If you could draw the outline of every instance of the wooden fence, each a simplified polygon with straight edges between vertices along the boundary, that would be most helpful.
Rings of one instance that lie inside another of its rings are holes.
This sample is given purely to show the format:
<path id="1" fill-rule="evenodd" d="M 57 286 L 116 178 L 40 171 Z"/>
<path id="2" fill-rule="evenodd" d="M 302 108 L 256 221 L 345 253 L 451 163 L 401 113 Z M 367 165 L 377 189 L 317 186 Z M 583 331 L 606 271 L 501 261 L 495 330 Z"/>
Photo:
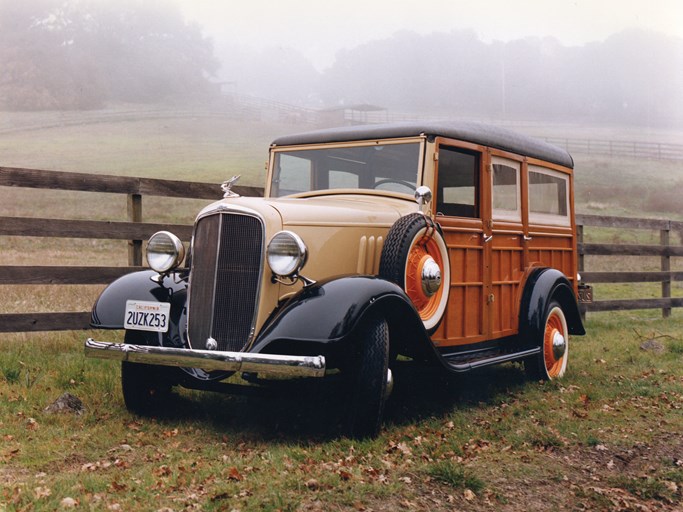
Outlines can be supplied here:
<path id="1" fill-rule="evenodd" d="M 644 309 L 662 309 L 664 318 L 670 316 L 672 307 L 683 307 L 683 297 L 673 298 L 671 294 L 671 284 L 675 281 L 683 281 L 683 272 L 671 270 L 671 257 L 683 257 L 683 247 L 670 245 L 672 232 L 678 232 L 683 239 L 683 222 L 666 220 L 627 218 L 609 216 L 577 215 L 578 230 L 579 272 L 585 282 L 590 284 L 607 283 L 626 283 L 657 282 L 661 283 L 661 298 L 603 300 L 595 302 L 586 306 L 586 311 L 606 311 Z M 622 244 L 592 244 L 584 243 L 584 231 L 587 226 L 607 228 L 618 228 L 632 230 L 654 230 L 659 232 L 660 243 L 656 245 Z M 585 268 L 585 259 L 586 255 L 605 256 L 615 255 L 622 256 L 660 256 L 660 271 L 621 272 L 615 271 L 591 271 Z"/>
<path id="2" fill-rule="evenodd" d="M 174 225 L 142 222 L 142 196 L 155 196 L 196 199 L 217 200 L 223 195 L 218 184 L 152 179 L 0 167 L 0 186 L 122 194 L 127 196 L 128 222 L 69 220 L 17 217 L 0 217 L 0 236 L 23 236 L 125 240 L 129 241 L 128 267 L 30 266 L 0 266 L 0 285 L 56 285 L 75 284 L 79 285 L 106 284 L 125 274 L 142 269 L 142 243 L 157 231 L 164 229 L 172 231 L 184 241 L 189 241 L 192 230 L 191 225 Z M 28 313 L 0 314 L 0 332 L 17 332 L 89 329 L 90 312 Z M 259 196 L 264 194 L 261 188 L 235 186 L 233 190 L 243 195 Z"/>
<path id="3" fill-rule="evenodd" d="M 97 285 L 106 284 L 127 273 L 142 269 L 142 241 L 161 229 L 171 230 L 186 242 L 191 238 L 192 225 L 173 225 L 142 222 L 142 196 L 155 196 L 215 200 L 222 196 L 217 184 L 87 174 L 0 167 L 0 187 L 17 187 L 88 192 L 99 192 L 127 195 L 128 220 L 124 222 L 50 219 L 18 217 L 0 217 L 0 236 L 24 236 L 70 238 L 129 240 L 128 267 L 65 266 L 25 266 L 8 265 L 0 266 L 0 285 Z M 601 311 L 660 308 L 667 317 L 673 307 L 683 307 L 683 298 L 671 298 L 671 282 L 683 280 L 683 272 L 671 272 L 671 257 L 683 256 L 683 247 L 669 245 L 671 230 L 683 231 L 683 222 L 579 215 L 579 266 L 585 282 L 593 283 L 662 282 L 662 297 L 657 299 L 618 300 L 598 301 L 587 307 L 587 311 Z M 90 312 L 62 312 L 48 313 L 26 312 L 22 313 L 0 314 L 0 332 L 20 332 L 89 329 Z M 583 226 L 610 227 L 659 230 L 661 244 L 657 245 L 583 244 Z M 661 270 L 654 272 L 592 272 L 583 265 L 585 255 L 617 255 L 660 256 Z M 233 189 L 244 196 L 261 196 L 264 191 L 258 187 L 238 187 Z"/>

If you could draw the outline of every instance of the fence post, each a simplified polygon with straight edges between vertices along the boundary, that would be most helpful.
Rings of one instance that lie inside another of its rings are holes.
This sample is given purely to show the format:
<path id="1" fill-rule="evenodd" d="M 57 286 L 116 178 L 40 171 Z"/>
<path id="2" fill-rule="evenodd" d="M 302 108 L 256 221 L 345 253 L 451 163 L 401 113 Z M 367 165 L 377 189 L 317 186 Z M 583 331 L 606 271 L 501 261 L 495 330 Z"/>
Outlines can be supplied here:
<path id="1" fill-rule="evenodd" d="M 138 194 L 128 194 L 127 199 L 127 208 L 128 220 L 131 222 L 142 222 L 142 195 Z M 128 240 L 128 266 L 142 266 L 142 240 Z"/>
<path id="2" fill-rule="evenodd" d="M 578 251 L 578 259 L 577 264 L 579 275 L 584 271 L 584 253 L 583 249 L 584 237 L 584 226 L 581 224 L 577 224 L 576 227 Z M 579 309 L 582 320 L 585 322 L 586 318 L 587 306 L 583 303 L 579 303 Z"/>
<path id="3" fill-rule="evenodd" d="M 662 298 L 671 298 L 671 275 L 665 277 L 662 283 Z M 660 230 L 660 244 L 664 247 L 670 246 L 670 225 L 665 229 Z M 670 264 L 670 256 L 668 253 L 661 256 L 661 272 L 670 272 L 671 269 Z M 665 319 L 671 316 L 671 306 L 662 309 L 662 314 Z"/>

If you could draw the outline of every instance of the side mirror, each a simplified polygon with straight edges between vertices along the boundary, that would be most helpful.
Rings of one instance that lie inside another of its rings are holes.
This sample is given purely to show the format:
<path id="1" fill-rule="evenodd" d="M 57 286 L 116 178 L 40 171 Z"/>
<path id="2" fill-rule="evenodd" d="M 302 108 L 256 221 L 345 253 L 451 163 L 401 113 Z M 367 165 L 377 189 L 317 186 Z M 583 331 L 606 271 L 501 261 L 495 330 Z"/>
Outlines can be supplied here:
<path id="1" fill-rule="evenodd" d="M 426 186 L 421 186 L 416 189 L 415 194 L 415 198 L 418 205 L 418 211 L 424 214 L 423 207 L 432 200 L 432 192 L 430 188 Z"/>

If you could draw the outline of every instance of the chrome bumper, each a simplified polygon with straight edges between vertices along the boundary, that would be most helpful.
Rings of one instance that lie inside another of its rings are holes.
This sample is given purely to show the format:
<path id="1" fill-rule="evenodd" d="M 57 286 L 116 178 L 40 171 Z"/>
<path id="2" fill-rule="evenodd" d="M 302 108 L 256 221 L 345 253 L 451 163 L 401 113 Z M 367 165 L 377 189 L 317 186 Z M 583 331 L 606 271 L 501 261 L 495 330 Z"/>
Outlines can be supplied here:
<path id="1" fill-rule="evenodd" d="M 102 342 L 88 338 L 85 343 L 85 355 L 89 357 L 125 361 L 155 365 L 180 367 L 199 368 L 207 371 L 217 370 L 228 371 L 262 373 L 293 377 L 323 377 L 325 373 L 325 356 L 294 356 L 236 352 L 226 352 L 183 349 L 164 347 Z"/>

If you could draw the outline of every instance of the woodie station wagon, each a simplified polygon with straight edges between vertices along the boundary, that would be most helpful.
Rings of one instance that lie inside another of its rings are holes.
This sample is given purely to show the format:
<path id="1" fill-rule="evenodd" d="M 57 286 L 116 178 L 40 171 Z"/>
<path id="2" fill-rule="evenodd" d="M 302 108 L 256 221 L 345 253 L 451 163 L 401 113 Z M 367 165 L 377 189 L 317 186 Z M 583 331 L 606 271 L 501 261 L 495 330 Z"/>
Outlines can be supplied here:
<path id="1" fill-rule="evenodd" d="M 223 183 L 224 198 L 204 208 L 197 216 L 188 255 L 180 239 L 165 230 L 151 236 L 146 249 L 150 270 L 125 275 L 105 289 L 92 309 L 92 326 L 99 329 L 126 329 L 123 344 L 86 340 L 88 356 L 121 360 L 122 389 L 126 406 L 135 413 L 148 413 L 176 385 L 200 389 L 220 389 L 220 382 L 237 373 L 251 383 L 282 376 L 320 378 L 333 373 L 341 375 L 348 390 L 347 433 L 356 437 L 377 435 L 393 381 L 392 366 L 399 355 L 453 373 L 509 361 L 521 361 L 532 379 L 558 379 L 567 371 L 569 336 L 585 334 L 577 304 L 578 282 L 572 158 L 562 149 L 501 128 L 466 122 L 393 124 L 329 129 L 278 138 L 271 145 L 264 198 L 241 197 L 231 190 L 235 178 Z"/>

